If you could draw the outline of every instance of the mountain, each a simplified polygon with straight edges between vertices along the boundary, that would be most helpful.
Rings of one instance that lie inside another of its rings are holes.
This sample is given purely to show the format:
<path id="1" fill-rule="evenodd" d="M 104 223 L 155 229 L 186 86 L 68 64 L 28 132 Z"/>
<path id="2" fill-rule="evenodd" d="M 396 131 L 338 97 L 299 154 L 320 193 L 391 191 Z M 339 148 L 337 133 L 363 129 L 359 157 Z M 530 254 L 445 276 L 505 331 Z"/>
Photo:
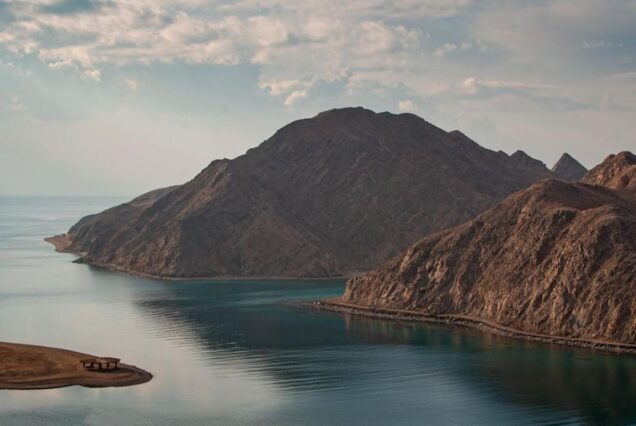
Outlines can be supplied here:
<path id="1" fill-rule="evenodd" d="M 447 132 L 412 114 L 375 113 L 360 107 L 325 111 L 310 119 L 299 120 L 282 128 L 262 144 L 236 159 L 214 161 L 190 181 L 180 186 L 155 191 L 127 203 L 81 220 L 64 235 L 56 237 L 58 249 L 80 254 L 84 262 L 126 272 L 171 278 L 229 276 L 267 276 L 312 277 L 342 276 L 376 267 L 423 236 L 464 222 L 489 208 L 509 194 L 551 174 L 542 163 L 520 152 L 512 156 L 484 149 L 459 131 Z"/>
<path id="2" fill-rule="evenodd" d="M 583 178 L 588 171 L 583 165 L 567 153 L 564 153 L 551 170 L 557 178 L 567 181 L 577 181 Z"/>
<path id="3" fill-rule="evenodd" d="M 355 306 L 408 311 L 426 315 L 460 318 L 504 330 L 553 337 L 636 345 L 636 198 L 627 191 L 580 183 L 571 183 L 548 179 L 512 195 L 490 210 L 465 224 L 424 238 L 378 269 L 349 280 L 342 301 Z M 610 182 L 612 188 L 629 170 L 633 177 L 633 154 L 622 153 L 611 157 L 589 174 L 587 180 L 594 178 L 600 183 Z"/>
<path id="4" fill-rule="evenodd" d="M 636 194 L 636 155 L 626 151 L 615 155 L 611 155 L 602 163 L 598 166 L 592 169 L 581 181 L 591 184 L 607 186 L 614 189 L 628 191 Z"/>

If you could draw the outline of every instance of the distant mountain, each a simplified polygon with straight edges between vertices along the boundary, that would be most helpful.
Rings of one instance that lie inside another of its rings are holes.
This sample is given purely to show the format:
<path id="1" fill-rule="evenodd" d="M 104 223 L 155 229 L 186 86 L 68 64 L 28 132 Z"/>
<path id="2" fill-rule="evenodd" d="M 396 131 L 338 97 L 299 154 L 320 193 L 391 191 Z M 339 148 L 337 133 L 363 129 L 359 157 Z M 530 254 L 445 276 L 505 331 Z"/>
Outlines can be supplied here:
<path id="1" fill-rule="evenodd" d="M 590 184 L 606 186 L 610 188 L 629 191 L 636 194 L 636 155 L 626 151 L 615 155 L 611 155 L 602 163 L 598 166 L 594 168 L 584 177 L 582 181 Z"/>
<path id="2" fill-rule="evenodd" d="M 584 166 L 571 156 L 567 153 L 564 153 L 551 170 L 557 178 L 567 181 L 577 181 L 584 177 L 588 170 Z"/>
<path id="3" fill-rule="evenodd" d="M 59 249 L 80 254 L 84 262 L 126 272 L 171 278 L 229 276 L 325 277 L 346 275 L 376 267 L 423 236 L 464 222 L 489 208 L 509 194 L 551 174 L 542 163 L 520 152 L 512 156 L 484 149 L 459 131 L 447 133 L 413 114 L 376 113 L 362 108 L 345 108 L 324 112 L 310 119 L 299 120 L 284 127 L 256 148 L 233 160 L 215 160 L 192 180 L 180 186 L 156 191 L 125 204 L 83 219 L 73 226 L 57 245 Z"/>
<path id="4" fill-rule="evenodd" d="M 636 198 L 625 189 L 626 176 L 631 176 L 627 187 L 633 188 L 636 159 L 631 153 L 621 153 L 608 159 L 589 173 L 585 180 L 610 187 L 545 180 L 510 196 L 495 207 L 464 225 L 438 233 L 423 239 L 377 270 L 355 277 L 348 282 L 342 301 L 365 307 L 412 311 L 428 315 L 450 315 L 525 333 L 626 344 L 636 344 Z"/>

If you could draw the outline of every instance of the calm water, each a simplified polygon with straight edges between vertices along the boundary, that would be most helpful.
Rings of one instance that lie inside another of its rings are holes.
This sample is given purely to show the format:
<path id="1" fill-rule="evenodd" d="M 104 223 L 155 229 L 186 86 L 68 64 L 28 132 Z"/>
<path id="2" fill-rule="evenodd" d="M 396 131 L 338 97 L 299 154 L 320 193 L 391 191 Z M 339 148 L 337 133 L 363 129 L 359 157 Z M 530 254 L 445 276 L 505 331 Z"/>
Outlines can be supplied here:
<path id="1" fill-rule="evenodd" d="M 285 305 L 285 301 L 333 296 L 342 292 L 344 282 L 276 281 L 168 283 L 106 272 L 71 263 L 75 256 L 57 254 L 41 238 L 64 231 L 82 215 L 97 211 L 123 200 L 80 198 L 0 198 L 0 340 L 56 346 L 96 354 L 116 356 L 156 374 L 152 382 L 136 387 L 104 389 L 69 388 L 43 391 L 0 391 L 0 425 L 77 424 L 159 425 L 164 424 L 274 425 L 317 424 L 454 424 L 458 425 L 525 424 L 636 424 L 636 359 L 509 340 L 465 329 L 396 323 L 304 310 Z"/>

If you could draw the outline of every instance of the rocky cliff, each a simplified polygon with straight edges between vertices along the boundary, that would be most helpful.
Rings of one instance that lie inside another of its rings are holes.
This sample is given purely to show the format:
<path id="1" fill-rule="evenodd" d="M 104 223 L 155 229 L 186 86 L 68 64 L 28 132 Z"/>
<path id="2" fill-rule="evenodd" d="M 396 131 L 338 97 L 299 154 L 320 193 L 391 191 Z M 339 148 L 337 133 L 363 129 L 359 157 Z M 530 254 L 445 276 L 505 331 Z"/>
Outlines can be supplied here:
<path id="1" fill-rule="evenodd" d="M 553 167 L 551 170 L 557 178 L 567 181 L 577 181 L 583 178 L 588 171 L 583 165 L 567 153 L 564 153 Z"/>
<path id="2" fill-rule="evenodd" d="M 415 311 L 427 315 L 457 315 L 524 332 L 579 339 L 636 344 L 636 198 L 627 191 L 579 183 L 545 180 L 512 195 L 492 209 L 463 225 L 425 238 L 377 270 L 351 279 L 348 283 L 342 301 L 359 306 Z M 623 176 L 632 176 L 633 155 L 625 153 L 610 158 L 592 171 L 586 180 L 598 183 L 623 186 Z"/>
<path id="3" fill-rule="evenodd" d="M 327 112 L 286 125 L 258 147 L 235 159 L 214 161 L 192 180 L 180 186 L 155 191 L 131 202 L 83 219 L 70 229 L 64 238 L 64 250 L 80 254 L 85 262 L 117 270 L 163 277 L 263 276 L 317 277 L 340 276 L 376 267 L 423 236 L 464 222 L 489 208 L 509 194 L 551 174 L 542 163 L 520 152 L 512 156 L 484 149 L 460 132 L 447 132 L 412 114 L 375 113 L 361 108 L 346 108 Z"/>

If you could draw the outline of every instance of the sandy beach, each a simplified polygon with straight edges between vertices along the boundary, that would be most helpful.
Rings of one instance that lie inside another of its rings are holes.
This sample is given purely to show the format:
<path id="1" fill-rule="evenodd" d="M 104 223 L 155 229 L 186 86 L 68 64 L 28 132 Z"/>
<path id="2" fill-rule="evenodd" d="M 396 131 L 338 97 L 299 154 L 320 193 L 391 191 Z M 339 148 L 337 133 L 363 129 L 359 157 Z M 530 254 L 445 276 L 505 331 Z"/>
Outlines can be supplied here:
<path id="1" fill-rule="evenodd" d="M 48 347 L 2 342 L 0 342 L 0 389 L 47 389 L 78 385 L 88 387 L 116 387 L 136 385 L 148 382 L 152 379 L 153 375 L 134 366 L 119 363 L 118 370 L 100 371 L 89 371 L 81 365 L 80 360 L 94 356 L 68 350 Z"/>

